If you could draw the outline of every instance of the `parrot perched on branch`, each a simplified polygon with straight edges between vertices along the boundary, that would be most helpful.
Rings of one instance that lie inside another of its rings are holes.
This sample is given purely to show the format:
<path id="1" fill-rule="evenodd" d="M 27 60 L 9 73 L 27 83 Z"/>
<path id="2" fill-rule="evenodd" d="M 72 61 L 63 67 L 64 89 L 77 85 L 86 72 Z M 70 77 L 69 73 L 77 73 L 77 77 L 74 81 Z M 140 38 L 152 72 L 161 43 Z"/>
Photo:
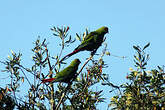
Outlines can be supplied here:
<path id="1" fill-rule="evenodd" d="M 81 63 L 79 59 L 76 59 L 72 61 L 69 66 L 62 70 L 63 71 L 58 72 L 54 78 L 44 79 L 43 78 L 42 83 L 51 82 L 63 82 L 68 83 L 76 76 L 79 64 Z"/>
<path id="2" fill-rule="evenodd" d="M 101 45 L 104 39 L 104 36 L 107 32 L 108 34 L 108 28 L 104 26 L 100 28 L 95 31 L 89 33 L 84 39 L 78 47 L 71 53 L 65 56 L 61 61 L 66 60 L 64 59 L 68 58 L 73 55 L 81 51 L 87 50 L 88 51 L 92 51 L 92 54 L 94 54 Z"/>

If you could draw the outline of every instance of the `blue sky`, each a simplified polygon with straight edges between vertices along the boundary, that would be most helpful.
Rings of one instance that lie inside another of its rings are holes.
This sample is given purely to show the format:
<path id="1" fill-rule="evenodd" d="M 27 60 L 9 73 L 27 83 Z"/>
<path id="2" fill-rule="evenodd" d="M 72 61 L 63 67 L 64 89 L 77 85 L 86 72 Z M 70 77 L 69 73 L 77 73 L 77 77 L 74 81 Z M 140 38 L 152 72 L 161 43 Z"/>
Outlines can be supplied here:
<path id="1" fill-rule="evenodd" d="M 30 49 L 33 47 L 32 43 L 36 40 L 37 36 L 41 36 L 42 39 L 46 37 L 49 43 L 50 43 L 49 47 L 53 54 L 57 54 L 56 46 L 58 45 L 58 40 L 53 38 L 50 29 L 53 26 L 70 26 L 70 34 L 74 37 L 76 32 L 81 34 L 88 27 L 91 31 L 96 29 L 102 26 L 108 26 L 110 31 L 110 32 L 107 36 L 106 42 L 108 43 L 108 48 L 111 53 L 120 56 L 127 56 L 127 59 L 121 59 L 110 56 L 111 57 L 106 56 L 105 59 L 110 67 L 105 70 L 109 75 L 112 82 L 119 84 L 126 81 L 125 77 L 129 71 L 129 67 L 133 67 L 133 56 L 134 52 L 132 46 L 135 45 L 140 45 L 142 46 L 150 42 L 151 44 L 147 51 L 151 55 L 151 59 L 149 61 L 149 68 L 156 68 L 157 65 L 164 65 L 164 60 L 165 53 L 164 49 L 165 45 L 164 40 L 165 42 L 165 15 L 164 10 L 165 0 L 80 0 L 46 0 L 48 1 L 40 0 L 17 0 L 13 1 L 5 0 L 0 2 L 0 60 L 4 60 L 10 52 L 10 50 L 23 53 L 24 62 L 29 63 L 31 62 L 32 53 Z M 71 51 L 75 47 L 79 44 L 78 40 L 77 42 L 73 44 L 72 48 L 68 48 L 67 53 Z M 89 52 L 83 52 L 77 56 L 85 55 L 83 54 L 89 55 Z M 98 52 L 102 50 L 99 48 Z"/>

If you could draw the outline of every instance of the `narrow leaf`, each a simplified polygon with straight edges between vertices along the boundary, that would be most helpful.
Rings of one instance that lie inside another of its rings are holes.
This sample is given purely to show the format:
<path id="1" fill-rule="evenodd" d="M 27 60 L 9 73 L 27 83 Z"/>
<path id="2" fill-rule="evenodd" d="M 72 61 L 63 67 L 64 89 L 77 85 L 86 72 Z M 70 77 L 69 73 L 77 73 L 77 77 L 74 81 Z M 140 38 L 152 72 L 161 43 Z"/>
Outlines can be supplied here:
<path id="1" fill-rule="evenodd" d="M 149 47 L 150 43 L 148 43 L 148 44 L 144 46 L 143 50 L 148 47 Z"/>
<path id="2" fill-rule="evenodd" d="M 142 51 L 136 46 L 133 46 L 134 49 L 140 52 Z"/>

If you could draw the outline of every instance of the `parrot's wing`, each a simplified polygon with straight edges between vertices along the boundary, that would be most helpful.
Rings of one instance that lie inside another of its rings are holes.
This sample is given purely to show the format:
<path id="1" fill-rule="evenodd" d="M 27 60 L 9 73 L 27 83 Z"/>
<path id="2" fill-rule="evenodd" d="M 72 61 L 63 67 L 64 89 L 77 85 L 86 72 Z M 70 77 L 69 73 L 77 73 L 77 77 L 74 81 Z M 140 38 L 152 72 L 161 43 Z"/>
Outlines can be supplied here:
<path id="1" fill-rule="evenodd" d="M 82 42 L 92 38 L 95 34 L 96 36 L 96 32 L 90 32 L 83 40 Z"/>
<path id="2" fill-rule="evenodd" d="M 74 68 L 75 67 L 70 67 L 70 66 L 66 68 L 58 73 L 57 72 L 55 79 L 56 77 L 56 82 L 61 81 L 63 81 L 67 79 L 71 78 L 76 71 Z"/>
<path id="3" fill-rule="evenodd" d="M 95 40 L 97 39 L 95 39 L 98 35 L 96 33 L 92 32 L 93 33 L 88 34 L 86 37 L 78 47 L 77 49 L 83 48 L 87 48 L 91 46 L 96 45 L 95 43 L 96 41 Z"/>

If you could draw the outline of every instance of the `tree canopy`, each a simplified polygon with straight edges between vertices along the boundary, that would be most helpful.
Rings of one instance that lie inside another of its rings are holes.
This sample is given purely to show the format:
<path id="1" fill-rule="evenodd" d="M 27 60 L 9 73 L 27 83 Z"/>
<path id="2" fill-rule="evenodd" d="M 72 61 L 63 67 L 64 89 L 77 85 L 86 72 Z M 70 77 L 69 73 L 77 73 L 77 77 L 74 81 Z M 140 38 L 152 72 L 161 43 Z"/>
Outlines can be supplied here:
<path id="1" fill-rule="evenodd" d="M 3 73 L 0 74 L 8 74 L 8 77 L 6 87 L 0 89 L 0 109 L 4 110 L 9 109 L 13 109 L 28 110 L 35 109 L 48 110 L 46 109 L 57 110 L 61 109 L 64 110 L 92 110 L 97 109 L 97 105 L 105 102 L 105 99 L 110 99 L 107 106 L 107 109 L 136 110 L 151 110 L 164 109 L 165 103 L 165 77 L 164 66 L 158 66 L 150 70 L 147 69 L 148 60 L 150 59 L 150 55 L 144 51 L 149 47 L 150 43 L 146 44 L 143 48 L 139 46 L 132 46 L 135 51 L 134 60 L 134 65 L 128 69 L 130 69 L 130 73 L 126 77 L 128 81 L 119 85 L 113 84 L 109 78 L 109 74 L 104 72 L 104 69 L 108 67 L 104 58 L 106 55 L 111 57 L 111 53 L 108 51 L 107 47 L 106 38 L 102 45 L 102 51 L 99 53 L 91 54 L 85 61 L 81 61 L 82 63 L 77 72 L 76 78 L 69 83 L 64 83 L 60 82 L 56 83 L 42 83 L 42 80 L 46 78 L 53 78 L 63 67 L 67 65 L 66 61 L 59 61 L 62 59 L 62 55 L 65 54 L 65 49 L 72 45 L 78 39 L 81 43 L 89 33 L 87 29 L 83 34 L 76 34 L 76 39 L 69 35 L 68 31 L 70 30 L 69 27 L 54 27 L 50 29 L 53 31 L 53 36 L 60 38 L 59 48 L 61 48 L 59 52 L 53 53 L 49 48 L 49 44 L 46 39 L 42 40 L 39 36 L 34 43 L 34 47 L 32 49 L 33 54 L 32 59 L 32 65 L 29 67 L 27 67 L 26 63 L 22 63 L 22 58 L 23 54 L 12 51 L 6 60 L 0 62 L 6 67 L 1 69 Z M 112 97 L 108 96 L 103 98 L 104 90 L 105 89 L 99 88 L 104 86 L 108 86 L 110 91 L 106 91 L 110 94 L 113 92 L 116 94 Z M 28 89 L 27 90 L 24 96 L 19 97 L 22 93 L 24 88 Z M 97 89 L 93 89 L 93 87 L 100 87 Z M 26 87 L 22 84 L 26 82 Z"/>

